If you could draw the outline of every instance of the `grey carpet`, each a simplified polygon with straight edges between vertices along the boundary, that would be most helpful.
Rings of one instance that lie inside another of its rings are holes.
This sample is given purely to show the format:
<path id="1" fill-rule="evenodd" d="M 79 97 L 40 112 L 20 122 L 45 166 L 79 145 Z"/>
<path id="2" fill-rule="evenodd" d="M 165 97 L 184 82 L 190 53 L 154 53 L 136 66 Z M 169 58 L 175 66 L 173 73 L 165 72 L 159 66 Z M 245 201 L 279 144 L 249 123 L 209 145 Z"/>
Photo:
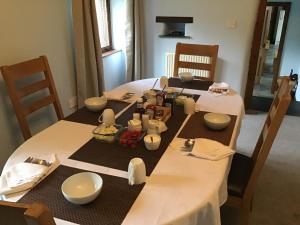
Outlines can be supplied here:
<path id="1" fill-rule="evenodd" d="M 286 116 L 282 124 L 274 143 L 266 163 L 260 176 L 258 182 L 254 196 L 253 210 L 250 216 L 250 225 L 300 225 L 300 117 Z M 238 151 L 247 155 L 251 154 L 267 114 L 259 114 L 257 115 L 246 115 L 243 121 L 240 135 L 238 141 Z M 237 225 L 239 211 L 228 207 L 222 207 L 221 211 L 222 217 L 222 225 Z"/>

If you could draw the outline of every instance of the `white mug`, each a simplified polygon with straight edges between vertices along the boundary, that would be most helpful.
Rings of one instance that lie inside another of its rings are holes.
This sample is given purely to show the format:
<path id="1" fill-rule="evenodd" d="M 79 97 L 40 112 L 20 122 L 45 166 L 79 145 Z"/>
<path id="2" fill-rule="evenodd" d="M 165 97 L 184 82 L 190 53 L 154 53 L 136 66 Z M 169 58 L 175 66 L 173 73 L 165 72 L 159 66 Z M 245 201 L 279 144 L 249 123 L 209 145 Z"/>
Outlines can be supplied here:
<path id="1" fill-rule="evenodd" d="M 146 169 L 144 161 L 140 158 L 134 158 L 130 160 L 128 167 L 128 177 L 129 185 L 135 185 L 144 183 L 146 179 Z"/>
<path id="2" fill-rule="evenodd" d="M 111 109 L 106 109 L 103 111 L 102 118 L 102 122 L 104 123 L 108 126 L 116 125 L 115 124 L 115 114 L 113 110 Z"/>
<path id="3" fill-rule="evenodd" d="M 187 98 L 184 102 L 184 113 L 188 115 L 194 114 L 195 112 L 195 102 L 193 98 Z"/>

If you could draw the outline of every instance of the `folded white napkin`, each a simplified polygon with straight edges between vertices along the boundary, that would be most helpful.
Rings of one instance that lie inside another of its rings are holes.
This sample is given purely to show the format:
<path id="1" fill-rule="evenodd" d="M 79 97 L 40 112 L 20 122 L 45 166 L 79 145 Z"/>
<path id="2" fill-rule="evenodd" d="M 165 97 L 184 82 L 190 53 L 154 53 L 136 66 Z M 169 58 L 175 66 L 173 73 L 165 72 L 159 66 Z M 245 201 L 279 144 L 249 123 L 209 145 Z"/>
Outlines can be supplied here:
<path id="1" fill-rule="evenodd" d="M 136 101 L 136 100 L 140 97 L 135 94 L 134 94 L 128 99 L 123 99 L 124 95 L 125 95 L 129 92 L 127 91 L 115 91 L 111 92 L 104 92 L 104 96 L 105 95 L 107 99 L 112 100 L 122 101 L 131 103 L 132 102 Z"/>
<path id="2" fill-rule="evenodd" d="M 225 83 L 226 82 L 216 83 L 217 82 L 213 83 L 209 88 L 208 91 L 212 93 L 217 96 L 221 95 L 225 95 L 230 92 L 229 91 L 230 87 L 229 84 Z"/>
<path id="3" fill-rule="evenodd" d="M 9 168 L 5 173 L 1 175 L 0 180 L 0 195 L 5 195 L 14 193 L 27 190 L 33 187 L 45 177 L 50 169 L 57 165 L 58 161 L 55 155 L 52 155 L 50 161 L 51 165 L 49 166 L 37 164 L 26 162 L 21 162 Z"/>
<path id="4" fill-rule="evenodd" d="M 235 151 L 219 142 L 208 139 L 200 138 L 196 138 L 194 146 L 191 152 L 188 154 L 199 158 L 211 160 L 215 161 L 220 160 L 229 156 L 235 153 Z"/>

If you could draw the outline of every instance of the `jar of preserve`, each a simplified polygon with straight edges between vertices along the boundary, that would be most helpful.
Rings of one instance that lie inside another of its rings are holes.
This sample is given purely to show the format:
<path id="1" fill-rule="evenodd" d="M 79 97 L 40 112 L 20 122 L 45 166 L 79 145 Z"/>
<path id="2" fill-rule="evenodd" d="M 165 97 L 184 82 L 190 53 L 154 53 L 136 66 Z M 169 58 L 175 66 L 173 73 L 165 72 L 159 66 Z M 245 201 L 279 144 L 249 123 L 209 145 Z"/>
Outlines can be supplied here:
<path id="1" fill-rule="evenodd" d="M 167 94 L 164 102 L 164 106 L 170 108 L 171 110 L 171 114 L 173 114 L 174 110 L 174 95 L 172 91 L 171 90 L 167 90 Z"/>
<path id="2" fill-rule="evenodd" d="M 135 111 L 135 113 L 139 113 L 141 115 L 145 113 L 144 104 L 142 97 L 141 99 L 140 97 L 137 101 L 137 107 Z"/>
<path id="3" fill-rule="evenodd" d="M 165 97 L 165 93 L 162 91 L 160 92 L 158 92 L 156 96 L 156 105 L 161 106 L 165 105 L 164 104 Z"/>
<path id="4" fill-rule="evenodd" d="M 154 118 L 156 110 L 156 106 L 151 104 L 147 106 L 146 109 L 146 114 L 150 115 L 149 116 L 149 118 L 150 120 Z"/>

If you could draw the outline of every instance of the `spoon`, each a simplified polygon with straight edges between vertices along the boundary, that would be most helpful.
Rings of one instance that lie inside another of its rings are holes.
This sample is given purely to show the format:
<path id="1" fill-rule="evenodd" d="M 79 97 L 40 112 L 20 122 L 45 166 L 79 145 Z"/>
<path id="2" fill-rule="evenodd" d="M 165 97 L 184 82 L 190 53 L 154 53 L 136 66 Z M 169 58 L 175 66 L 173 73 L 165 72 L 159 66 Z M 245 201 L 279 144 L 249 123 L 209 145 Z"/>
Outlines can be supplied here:
<path id="1" fill-rule="evenodd" d="M 158 80 L 158 78 L 157 78 L 152 88 L 150 89 L 153 90 Z"/>
<path id="2" fill-rule="evenodd" d="M 193 147 L 195 143 L 195 139 L 187 139 L 184 143 L 184 147 L 181 147 L 184 149 L 181 151 L 188 151 L 188 152 L 192 151 Z"/>
<path id="3" fill-rule="evenodd" d="M 182 94 L 185 88 L 182 88 L 181 93 L 180 91 L 179 96 Z"/>

